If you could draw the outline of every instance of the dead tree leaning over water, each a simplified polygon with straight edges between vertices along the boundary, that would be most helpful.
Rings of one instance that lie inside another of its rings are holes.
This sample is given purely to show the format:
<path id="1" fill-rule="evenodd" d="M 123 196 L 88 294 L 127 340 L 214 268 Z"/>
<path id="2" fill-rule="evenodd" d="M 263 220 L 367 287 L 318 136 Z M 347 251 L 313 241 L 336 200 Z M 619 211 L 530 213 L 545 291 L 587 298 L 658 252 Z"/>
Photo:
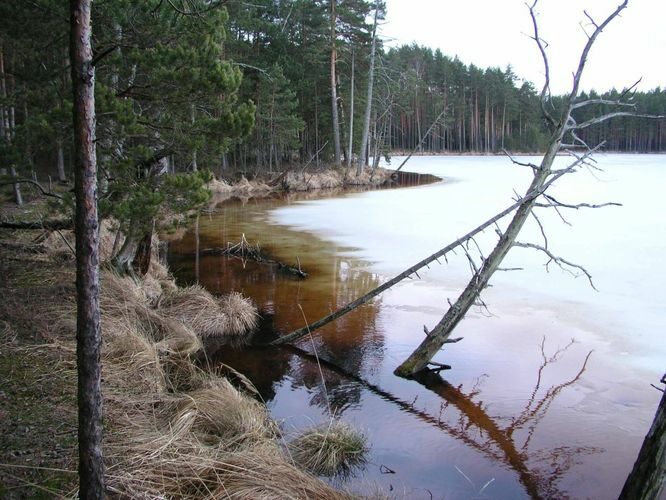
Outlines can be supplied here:
<path id="1" fill-rule="evenodd" d="M 613 203 L 594 205 L 585 203 L 573 204 L 563 203 L 547 193 L 548 188 L 563 176 L 585 168 L 596 169 L 592 156 L 604 143 L 591 147 L 578 136 L 579 131 L 617 116 L 642 116 L 635 113 L 634 105 L 623 102 L 636 84 L 623 93 L 617 100 L 599 99 L 577 100 L 580 82 L 588 54 L 600 33 L 628 5 L 628 0 L 622 3 L 599 25 L 588 16 L 594 28 L 581 54 L 578 67 L 573 79 L 572 90 L 564 100 L 557 117 L 551 111 L 549 65 L 543 42 L 539 35 L 535 12 L 537 0 L 529 8 L 534 30 L 533 38 L 541 53 L 545 70 L 545 81 L 540 97 L 543 116 L 549 127 L 551 139 L 540 165 L 512 160 L 516 165 L 533 170 L 534 178 L 525 193 L 504 210 L 466 234 L 383 284 L 325 317 L 272 341 L 272 346 L 295 341 L 361 306 L 401 281 L 413 275 L 419 277 L 418 271 L 458 248 L 462 248 L 470 259 L 474 272 L 471 280 L 461 295 L 434 329 L 428 332 L 426 338 L 410 357 L 396 369 L 396 374 L 405 377 L 412 377 L 432 364 L 441 369 L 443 365 L 431 363 L 432 358 L 444 344 L 458 341 L 448 337 L 472 305 L 479 303 L 480 294 L 511 248 L 516 247 L 535 249 L 544 253 L 551 262 L 569 271 L 584 274 L 593 286 L 590 273 L 582 267 L 552 253 L 548 247 L 548 241 L 534 208 L 544 208 L 559 211 L 567 209 L 596 208 L 619 204 Z M 491 227 L 495 225 L 499 239 L 493 251 L 477 265 L 468 253 L 470 245 L 476 246 L 475 236 Z M 529 217 L 535 218 L 545 239 L 542 245 L 515 241 L 521 229 Z M 578 124 L 572 115 L 575 110 L 600 104 L 625 110 L 609 112 Z M 561 168 L 554 168 L 555 158 L 563 152 L 571 157 L 570 164 Z M 502 232 L 496 223 L 515 212 L 506 230 Z M 651 118 L 664 118 L 660 116 L 647 116 Z"/>
<path id="2" fill-rule="evenodd" d="M 574 269 L 585 274 L 592 284 L 590 274 L 582 267 L 553 254 L 548 247 L 548 241 L 534 209 L 538 207 L 556 209 L 595 207 L 588 204 L 571 205 L 562 203 L 546 193 L 549 186 L 563 175 L 576 172 L 585 167 L 595 168 L 591 156 L 602 144 L 592 148 L 578 136 L 579 131 L 617 116 L 636 115 L 633 111 L 617 111 L 604 114 L 580 123 L 575 120 L 573 113 L 576 109 L 598 104 L 605 104 L 617 107 L 633 106 L 622 101 L 628 90 L 617 100 L 592 99 L 577 101 L 579 86 L 589 52 L 604 28 L 616 18 L 627 6 L 628 0 L 623 1 L 602 23 L 595 22 L 589 14 L 585 13 L 593 28 L 581 54 L 570 92 L 564 99 L 559 115 L 554 114 L 550 99 L 550 71 L 544 43 L 540 36 L 535 11 L 538 0 L 528 5 L 533 27 L 533 38 L 541 54 L 545 71 L 545 82 L 540 94 L 541 110 L 550 132 L 550 138 L 544 157 L 539 165 L 514 161 L 514 163 L 532 169 L 534 179 L 520 200 L 520 204 L 507 228 L 502 231 L 497 226 L 498 242 L 487 258 L 481 256 L 481 264 L 477 267 L 470 258 L 474 273 L 467 286 L 440 321 L 416 349 L 395 371 L 396 375 L 410 377 L 426 369 L 435 355 L 449 339 L 456 326 L 463 318 L 471 306 L 479 302 L 481 293 L 512 247 L 521 247 L 535 249 L 544 253 L 552 263 L 570 271 Z M 535 217 L 545 238 L 543 245 L 517 242 L 518 234 L 530 217 Z M 567 167 L 558 168 L 553 165 L 559 153 L 567 153 L 573 160 Z"/>

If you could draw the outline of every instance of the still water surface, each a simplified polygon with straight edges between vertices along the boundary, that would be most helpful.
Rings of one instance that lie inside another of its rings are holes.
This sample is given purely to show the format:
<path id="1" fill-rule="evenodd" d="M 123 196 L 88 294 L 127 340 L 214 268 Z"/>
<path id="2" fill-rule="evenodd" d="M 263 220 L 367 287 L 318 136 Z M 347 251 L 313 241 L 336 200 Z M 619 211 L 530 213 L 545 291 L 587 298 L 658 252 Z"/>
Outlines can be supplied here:
<path id="1" fill-rule="evenodd" d="M 399 498 L 616 498 L 654 414 L 660 394 L 649 385 L 657 382 L 666 366 L 666 322 L 662 262 L 666 247 L 663 189 L 666 185 L 666 157 L 655 155 L 600 155 L 597 159 L 604 172 L 580 172 L 561 182 L 553 196 L 566 203 L 619 201 L 624 206 L 561 212 L 568 224 L 550 208 L 538 212 L 553 253 L 587 267 L 598 290 L 592 289 L 584 276 L 573 277 L 551 264 L 546 270 L 547 257 L 526 249 L 513 249 L 504 267 L 523 270 L 497 273 L 483 297 L 488 307 L 471 311 L 454 334 L 465 339 L 441 351 L 435 359 L 454 368 L 420 383 L 398 379 L 391 372 L 422 340 L 424 326 L 432 329 L 470 277 L 468 258 L 461 251 L 391 290 L 298 344 L 343 369 L 323 365 L 325 388 L 314 360 L 291 349 L 256 350 L 242 353 L 221 349 L 215 356 L 249 375 L 287 434 L 305 426 L 326 422 L 331 411 L 366 432 L 371 448 L 367 465 L 339 484 L 356 492 L 371 494 L 378 490 Z M 332 195 L 308 199 L 298 196 L 275 199 L 225 202 L 215 214 L 201 215 L 195 227 L 169 247 L 170 264 L 184 282 L 198 281 L 215 293 L 238 289 L 255 300 L 270 328 L 286 333 L 331 312 L 454 240 L 511 203 L 515 190 L 522 193 L 529 181 L 530 171 L 497 157 L 421 157 L 410 159 L 409 170 L 441 176 L 444 182 L 417 187 Z M 255 263 L 206 255 L 205 250 L 239 241 L 242 235 L 284 263 L 299 264 L 311 275 L 305 280 L 296 280 Z M 539 226 L 533 220 L 520 240 L 544 244 Z M 491 231 L 476 241 L 487 256 L 495 237 Z"/>

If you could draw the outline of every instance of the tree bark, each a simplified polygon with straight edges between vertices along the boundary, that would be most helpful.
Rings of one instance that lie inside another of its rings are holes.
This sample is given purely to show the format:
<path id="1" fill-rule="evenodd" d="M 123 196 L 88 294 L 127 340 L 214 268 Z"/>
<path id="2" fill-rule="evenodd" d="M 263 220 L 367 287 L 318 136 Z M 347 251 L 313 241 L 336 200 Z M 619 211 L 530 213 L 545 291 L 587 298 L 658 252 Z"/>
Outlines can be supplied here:
<path id="1" fill-rule="evenodd" d="M 351 167 L 353 155 L 353 143 L 354 121 L 354 104 L 355 76 L 355 52 L 352 48 L 351 80 L 350 101 L 349 133 L 348 142 L 347 169 L 350 169 Z"/>
<path id="2" fill-rule="evenodd" d="M 664 490 L 666 478 L 666 392 L 662 397 L 652 425 L 645 438 L 637 459 L 629 476 L 619 496 L 619 500 L 646 499 L 657 499 Z"/>
<path id="3" fill-rule="evenodd" d="M 104 495 L 104 467 L 102 451 L 102 407 L 100 355 L 101 339 L 99 300 L 99 227 L 97 207 L 97 174 L 95 144 L 95 122 L 94 71 L 91 41 L 91 0 L 70 0 L 70 53 L 73 94 L 73 120 L 74 124 L 76 213 L 75 217 L 76 245 L 77 335 L 79 477 L 79 497 L 85 499 L 102 499 Z"/>
<path id="4" fill-rule="evenodd" d="M 368 147 L 368 142 L 372 104 L 374 79 L 376 44 L 376 37 L 378 10 L 377 4 L 375 4 L 374 20 L 373 25 L 370 60 L 368 80 L 367 98 L 362 134 L 362 139 L 361 146 L 359 151 L 356 176 L 361 174 L 363 167 L 366 163 Z"/>
<path id="5" fill-rule="evenodd" d="M 336 69 L 337 57 L 336 34 L 336 24 L 337 20 L 336 9 L 336 0 L 331 0 L 331 43 L 330 74 L 331 96 L 332 101 L 331 105 L 334 146 L 334 164 L 339 167 L 341 164 L 341 146 L 339 124 L 337 96 L 337 80 Z"/>

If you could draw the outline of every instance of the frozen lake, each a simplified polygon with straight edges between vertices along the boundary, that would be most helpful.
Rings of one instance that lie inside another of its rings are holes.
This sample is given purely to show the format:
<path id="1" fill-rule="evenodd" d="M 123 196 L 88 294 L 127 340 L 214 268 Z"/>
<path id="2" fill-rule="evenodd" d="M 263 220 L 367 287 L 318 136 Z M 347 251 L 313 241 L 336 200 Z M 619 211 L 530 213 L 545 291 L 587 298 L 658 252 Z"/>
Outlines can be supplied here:
<path id="1" fill-rule="evenodd" d="M 552 265 L 545 271 L 546 257 L 531 250 L 514 248 L 503 267 L 522 267 L 522 271 L 496 273 L 483 297 L 489 308 L 472 310 L 453 335 L 465 339 L 442 350 L 435 359 L 453 368 L 420 384 L 395 377 L 391 372 L 421 342 L 424 325 L 431 329 L 468 280 L 471 268 L 462 252 L 419 273 L 421 279 L 406 280 L 367 305 L 301 342 L 300 346 L 363 378 L 370 386 L 324 366 L 325 391 L 316 364 L 290 351 L 226 353 L 223 360 L 250 374 L 261 391 L 274 417 L 282 421 L 285 432 L 328 420 L 330 411 L 367 432 L 371 449 L 367 465 L 342 484 L 356 492 L 371 493 L 377 490 L 403 498 L 520 498 L 531 497 L 616 498 L 653 417 L 660 395 L 649 383 L 657 383 L 666 368 L 666 312 L 660 262 L 666 250 L 666 236 L 662 192 L 666 184 L 666 155 L 597 155 L 602 172 L 581 172 L 563 179 L 552 194 L 562 202 L 598 204 L 614 200 L 624 206 L 562 211 L 568 225 L 551 208 L 538 211 L 553 253 L 581 265 L 591 273 L 598 291 L 593 290 L 584 276 L 573 277 Z M 219 215 L 200 219 L 198 231 L 171 245 L 171 259 L 186 281 L 197 280 L 214 291 L 240 290 L 254 298 L 275 330 L 287 332 L 325 315 L 434 252 L 512 203 L 513 192 L 523 193 L 532 173 L 502 157 L 413 157 L 405 169 L 444 177 L 444 182 L 412 188 L 372 191 L 311 200 L 292 198 L 225 205 Z M 192 250 L 239 240 L 241 233 L 287 263 L 299 261 L 311 276 L 303 282 L 275 277 L 250 264 L 244 267 L 212 257 L 189 259 Z M 544 243 L 537 224 L 531 221 L 520 241 Z M 487 256 L 494 237 L 493 231 L 476 239 Z"/>

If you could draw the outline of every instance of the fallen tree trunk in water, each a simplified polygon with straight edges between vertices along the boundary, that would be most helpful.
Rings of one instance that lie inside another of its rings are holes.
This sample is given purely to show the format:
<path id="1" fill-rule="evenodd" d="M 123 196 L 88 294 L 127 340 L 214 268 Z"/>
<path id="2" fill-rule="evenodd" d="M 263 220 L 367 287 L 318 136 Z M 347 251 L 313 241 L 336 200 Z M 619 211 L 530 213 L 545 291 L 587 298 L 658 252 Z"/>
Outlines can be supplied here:
<path id="1" fill-rule="evenodd" d="M 204 249 L 197 252 L 198 256 L 219 255 L 230 257 L 236 257 L 244 261 L 249 260 L 262 264 L 276 266 L 279 272 L 301 279 L 307 278 L 308 273 L 302 270 L 299 261 L 298 266 L 291 266 L 280 261 L 271 258 L 262 252 L 258 244 L 253 245 L 248 242 L 243 233 L 241 240 L 238 244 L 229 244 L 225 247 L 216 247 Z"/>

